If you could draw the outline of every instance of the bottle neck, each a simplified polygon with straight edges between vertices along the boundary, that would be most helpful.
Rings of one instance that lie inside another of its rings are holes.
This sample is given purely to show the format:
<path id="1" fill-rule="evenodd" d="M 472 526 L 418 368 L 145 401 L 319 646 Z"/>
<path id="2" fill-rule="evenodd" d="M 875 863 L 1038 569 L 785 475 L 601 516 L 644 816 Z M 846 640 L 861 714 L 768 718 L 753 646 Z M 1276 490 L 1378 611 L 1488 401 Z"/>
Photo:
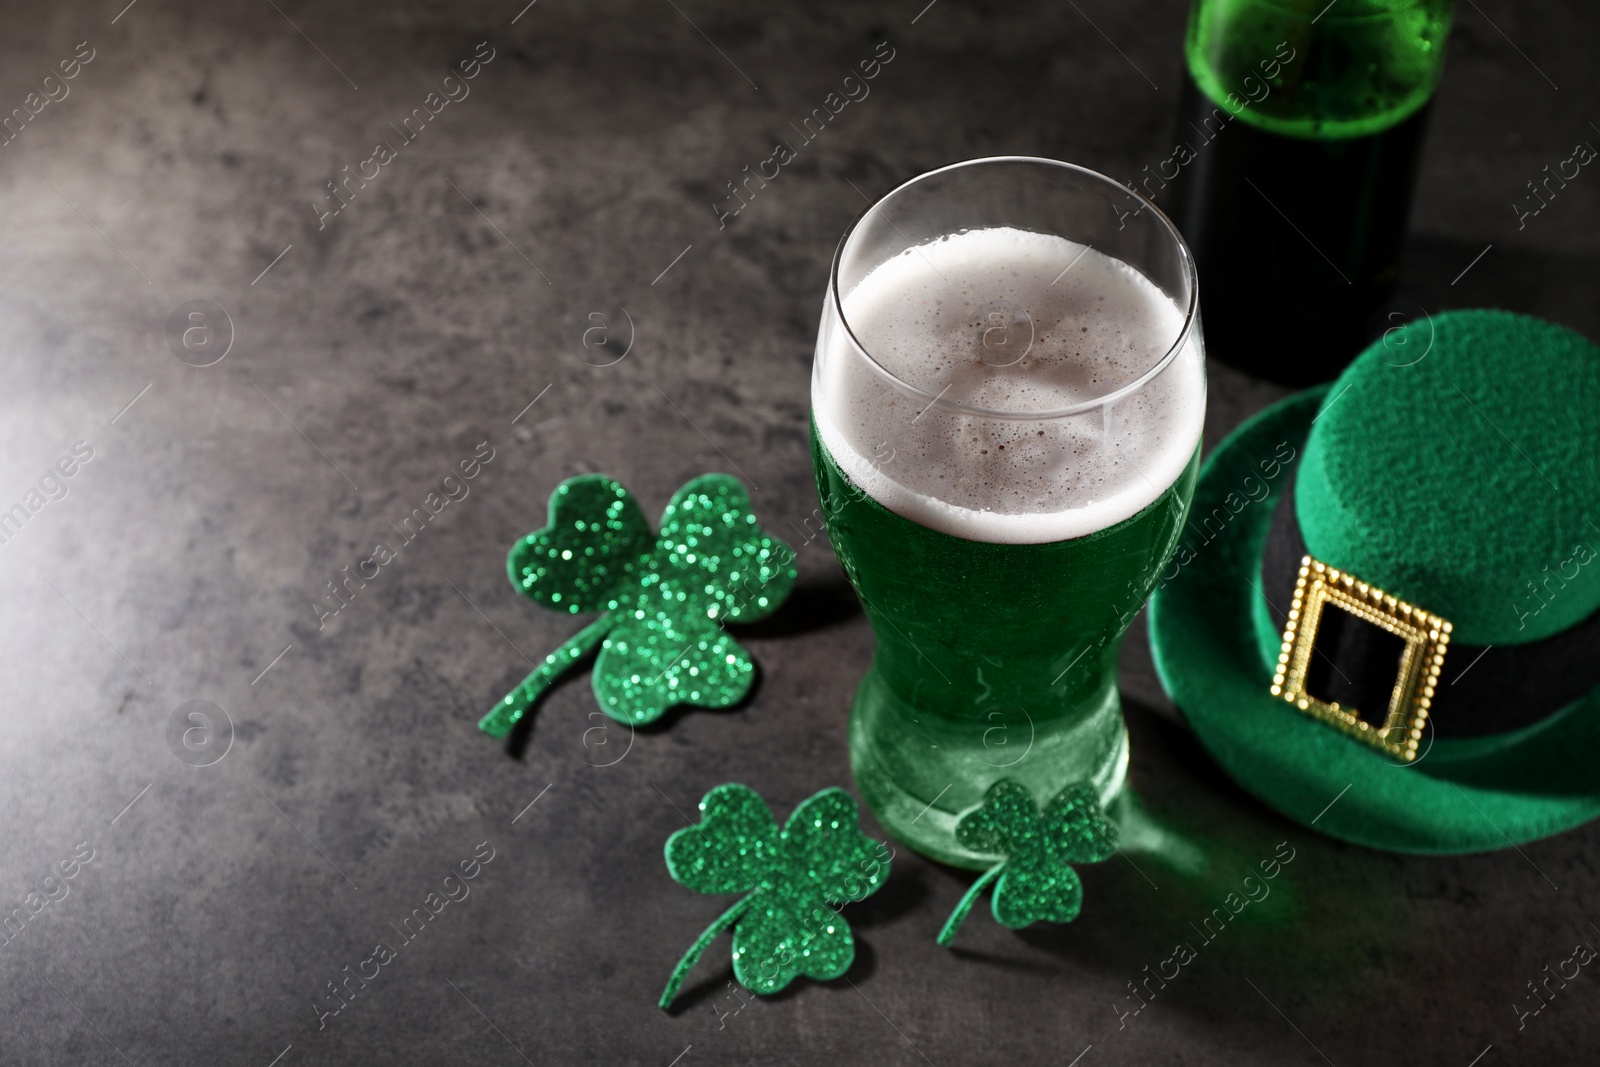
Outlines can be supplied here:
<path id="1" fill-rule="evenodd" d="M 1449 0 L 1220 0 L 1194 0 L 1184 43 L 1188 71 L 1199 91 L 1221 111 L 1251 125 L 1283 136 L 1319 140 L 1338 140 L 1377 135 L 1405 120 L 1426 106 L 1438 84 L 1453 9 Z"/>

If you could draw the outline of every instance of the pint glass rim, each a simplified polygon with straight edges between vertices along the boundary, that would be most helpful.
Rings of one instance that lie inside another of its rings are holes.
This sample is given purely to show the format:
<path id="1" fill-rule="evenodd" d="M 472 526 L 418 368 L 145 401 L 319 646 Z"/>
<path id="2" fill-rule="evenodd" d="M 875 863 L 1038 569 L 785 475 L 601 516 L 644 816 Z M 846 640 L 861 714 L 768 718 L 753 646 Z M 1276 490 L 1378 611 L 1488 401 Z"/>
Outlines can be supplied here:
<path id="1" fill-rule="evenodd" d="M 975 417 L 1021 421 L 1046 421 L 1099 411 L 1139 391 L 1161 374 L 1187 346 L 1200 318 L 1197 273 L 1192 253 L 1175 224 L 1154 202 L 1135 189 L 1091 168 L 1045 157 L 1010 155 L 979 157 L 951 163 L 917 175 L 885 193 L 856 216 L 839 240 L 830 269 L 829 292 L 835 314 L 854 348 L 874 370 L 894 386 L 926 401 L 929 406 Z M 952 171 L 983 165 L 1023 163 L 1053 167 L 1078 173 L 1139 201 L 1141 211 L 1150 210 L 1175 247 L 1188 293 L 1183 323 L 1165 354 L 1137 378 L 1105 395 L 1063 408 L 1047 410 L 1008 411 L 984 408 L 945 398 L 907 382 L 877 360 L 857 336 L 845 312 L 838 282 L 843 256 L 862 223 L 883 204 L 917 184 Z"/>

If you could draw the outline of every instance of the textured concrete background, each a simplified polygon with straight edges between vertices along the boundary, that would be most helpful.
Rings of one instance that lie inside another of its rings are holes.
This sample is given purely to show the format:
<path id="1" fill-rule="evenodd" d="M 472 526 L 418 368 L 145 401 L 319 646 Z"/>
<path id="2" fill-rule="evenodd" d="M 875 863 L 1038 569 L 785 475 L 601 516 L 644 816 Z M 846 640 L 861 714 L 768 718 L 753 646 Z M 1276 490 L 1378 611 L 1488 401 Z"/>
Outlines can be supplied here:
<path id="1" fill-rule="evenodd" d="M 94 454 L 0 551 L 0 913 L 34 913 L 0 949 L 0 1064 L 974 1064 L 1562 1063 L 1589 1059 L 1600 1037 L 1600 993 L 1585 975 L 1518 1028 L 1525 983 L 1600 933 L 1599 828 L 1500 854 L 1430 860 L 1377 854 L 1323 840 L 1262 810 L 1212 770 L 1165 706 L 1137 628 L 1124 657 L 1135 788 L 1160 835 L 1085 874 L 1088 908 L 1077 924 L 1009 933 L 978 912 L 952 954 L 932 941 L 968 879 L 902 853 L 886 890 L 847 911 L 860 951 L 848 981 L 798 984 L 735 1013 L 726 939 L 708 952 L 670 1015 L 653 1004 L 674 962 L 722 906 L 669 880 L 660 847 L 707 788 L 732 778 L 755 786 L 782 812 L 825 784 L 850 785 L 843 723 L 872 641 L 823 539 L 800 549 L 801 586 L 787 611 L 745 638 L 762 666 L 760 690 L 738 711 L 674 713 L 659 730 L 604 732 L 581 674 L 545 702 L 518 759 L 474 730 L 476 718 L 575 626 L 512 594 L 502 560 L 562 477 L 598 469 L 620 478 L 656 513 L 679 483 L 709 468 L 746 476 L 765 526 L 793 540 L 815 507 L 805 442 L 808 365 L 827 264 L 838 235 L 868 199 L 924 168 L 985 153 L 1046 153 L 1127 177 L 1171 152 L 1183 4 L 967 2 L 746 5 L 710 0 L 389 4 L 112 2 L 4 5 L 0 112 L 19 106 L 82 40 L 94 57 L 0 154 L 0 507 L 19 501 L 81 440 Z M 1404 292 L 1429 310 L 1491 303 L 1543 315 L 1598 337 L 1600 177 L 1586 171 L 1520 233 L 1510 204 L 1580 139 L 1600 144 L 1594 11 L 1483 1 L 1462 6 L 1424 164 Z M 862 102 L 852 104 L 723 230 L 711 206 L 883 39 L 896 50 Z M 1127 988 L 1282 842 L 1295 852 L 1273 890 L 1136 1016 Z M 495 457 L 413 544 L 321 629 L 312 602 L 487 440 Z M 321 1031 L 313 1003 L 485 841 L 494 851 L 465 900 L 451 904 Z M 326 181 L 359 162 L 483 40 L 494 54 L 470 87 L 319 230 Z M 194 299 L 215 302 L 231 319 L 232 349 L 213 367 L 186 366 L 168 344 L 168 316 Z M 175 758 L 168 723 L 192 699 L 220 704 L 232 725 L 227 754 L 205 768 Z M 1208 443 L 1280 392 L 1215 368 Z M 589 314 L 633 321 L 626 358 L 582 345 Z M 58 863 L 93 850 L 71 879 L 44 881 Z"/>

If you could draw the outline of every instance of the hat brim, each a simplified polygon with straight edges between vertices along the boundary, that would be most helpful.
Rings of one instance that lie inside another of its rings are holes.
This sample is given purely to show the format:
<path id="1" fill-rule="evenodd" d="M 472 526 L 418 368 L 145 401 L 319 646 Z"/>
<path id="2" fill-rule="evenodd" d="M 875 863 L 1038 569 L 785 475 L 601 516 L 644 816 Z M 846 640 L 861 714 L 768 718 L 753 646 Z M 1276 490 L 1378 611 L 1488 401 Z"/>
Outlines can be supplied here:
<path id="1" fill-rule="evenodd" d="M 1296 710 L 1269 692 L 1277 648 L 1265 649 L 1260 633 L 1267 618 L 1259 570 L 1273 509 L 1289 481 L 1286 469 L 1269 481 L 1256 468 L 1286 441 L 1299 455 L 1328 387 L 1323 386 L 1288 398 L 1257 415 L 1231 435 L 1203 465 L 1190 517 L 1213 516 L 1218 509 L 1231 518 L 1216 531 L 1190 523 L 1186 535 L 1194 556 L 1157 590 L 1149 605 L 1150 644 L 1158 677 L 1207 752 L 1245 790 L 1292 820 L 1339 839 L 1389 851 L 1441 854 L 1485 851 L 1510 847 L 1559 833 L 1600 817 L 1600 693 L 1593 693 L 1528 731 L 1473 741 L 1424 743 L 1424 756 L 1405 765 Z M 1238 507 L 1262 483 L 1269 494 Z M 1445 677 L 1459 677 L 1446 662 Z"/>

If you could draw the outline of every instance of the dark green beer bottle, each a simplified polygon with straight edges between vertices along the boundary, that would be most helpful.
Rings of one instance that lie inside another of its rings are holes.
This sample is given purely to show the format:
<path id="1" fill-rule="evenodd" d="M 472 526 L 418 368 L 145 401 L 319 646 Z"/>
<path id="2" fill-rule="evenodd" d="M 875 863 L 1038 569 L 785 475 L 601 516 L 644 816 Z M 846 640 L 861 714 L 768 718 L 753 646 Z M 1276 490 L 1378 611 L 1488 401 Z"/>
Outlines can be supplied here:
<path id="1" fill-rule="evenodd" d="M 1178 147 L 1156 170 L 1175 185 L 1168 203 L 1197 260 L 1208 354 L 1251 373 L 1288 384 L 1308 384 L 1333 378 L 1384 326 L 1380 308 L 1392 298 L 1426 119 L 1440 72 L 1452 12 L 1449 0 L 1193 0 L 1185 43 L 1187 72 Z"/>

